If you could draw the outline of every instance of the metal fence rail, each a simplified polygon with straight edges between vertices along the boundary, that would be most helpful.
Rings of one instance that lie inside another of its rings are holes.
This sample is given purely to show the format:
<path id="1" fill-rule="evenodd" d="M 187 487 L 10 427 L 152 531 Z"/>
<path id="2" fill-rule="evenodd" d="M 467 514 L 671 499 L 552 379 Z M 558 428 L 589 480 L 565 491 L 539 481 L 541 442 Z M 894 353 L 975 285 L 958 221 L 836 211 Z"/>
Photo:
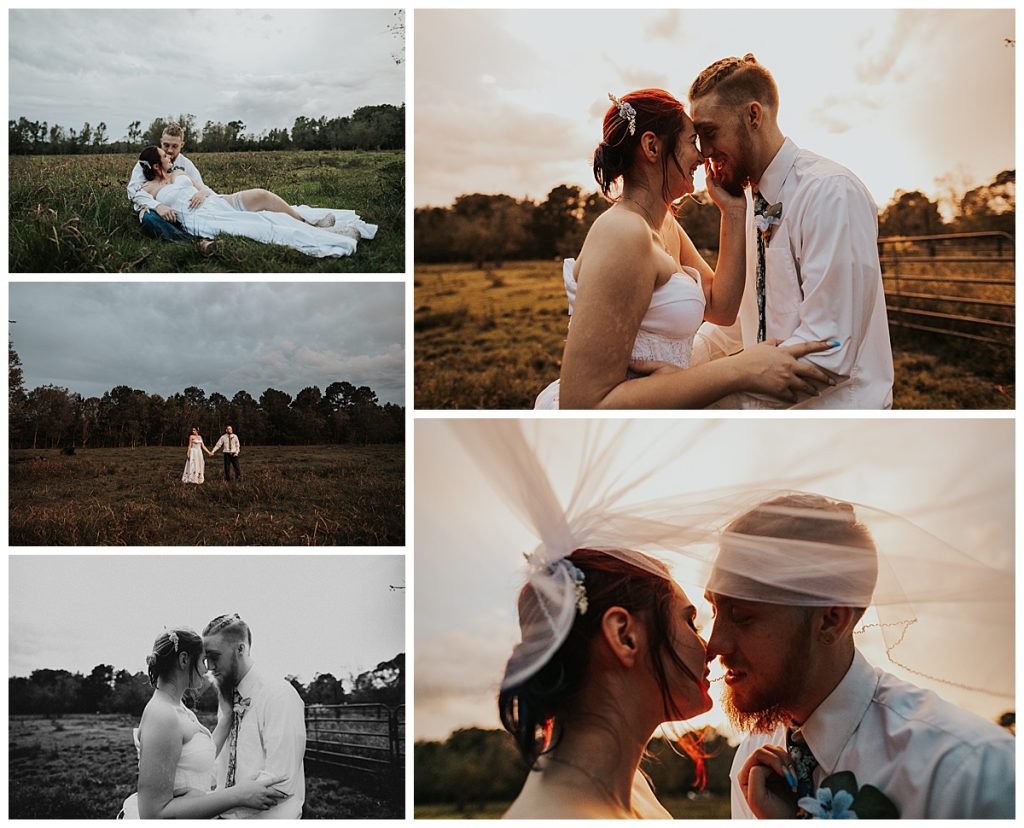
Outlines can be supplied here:
<path id="1" fill-rule="evenodd" d="M 306 741 L 306 758 L 337 769 L 381 775 L 403 773 L 405 763 L 405 705 L 394 708 L 381 704 L 344 704 L 340 705 L 308 705 L 305 711 Z"/>
<path id="2" fill-rule="evenodd" d="M 890 325 L 915 330 L 1009 347 L 1014 347 L 1015 317 L 1014 239 L 1010 234 L 994 231 L 908 237 L 896 236 L 878 238 L 878 248 Z M 937 265 L 964 265 L 964 270 L 955 276 L 927 272 Z M 971 295 L 979 286 L 1007 289 L 1007 296 Z M 983 271 L 985 264 L 1004 269 L 1008 263 L 1011 271 L 1010 278 L 997 277 Z M 936 288 L 930 292 L 925 284 Z"/>

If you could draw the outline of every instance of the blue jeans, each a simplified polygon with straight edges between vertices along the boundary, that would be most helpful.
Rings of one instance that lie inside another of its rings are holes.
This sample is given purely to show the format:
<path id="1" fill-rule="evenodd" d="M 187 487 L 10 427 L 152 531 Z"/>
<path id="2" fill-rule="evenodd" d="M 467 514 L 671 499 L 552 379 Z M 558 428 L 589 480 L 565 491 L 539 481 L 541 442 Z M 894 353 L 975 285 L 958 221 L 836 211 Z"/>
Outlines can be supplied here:
<path id="1" fill-rule="evenodd" d="M 179 225 L 167 221 L 158 215 L 155 210 L 148 210 L 143 216 L 141 223 L 142 230 L 145 234 L 164 241 L 188 241 L 191 237 Z"/>

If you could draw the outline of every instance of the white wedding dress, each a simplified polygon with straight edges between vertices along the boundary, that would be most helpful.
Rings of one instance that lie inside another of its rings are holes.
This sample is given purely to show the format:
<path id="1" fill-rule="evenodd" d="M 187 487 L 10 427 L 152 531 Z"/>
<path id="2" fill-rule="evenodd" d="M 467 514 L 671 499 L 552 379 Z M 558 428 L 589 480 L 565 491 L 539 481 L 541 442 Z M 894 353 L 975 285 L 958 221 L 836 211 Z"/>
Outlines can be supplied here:
<path id="1" fill-rule="evenodd" d="M 206 794 L 216 786 L 216 773 L 215 769 L 216 749 L 211 733 L 202 725 L 191 711 L 186 709 L 189 715 L 198 728 L 192 737 L 183 744 L 180 757 L 174 772 L 173 789 L 176 796 L 188 789 Z M 134 793 L 123 802 L 121 819 L 139 819 L 138 802 L 138 794 Z M 135 728 L 132 733 L 137 752 L 141 752 L 139 729 Z"/>
<path id="2" fill-rule="evenodd" d="M 364 223 L 354 211 L 306 207 L 302 205 L 294 209 L 313 222 L 331 213 L 336 220 L 330 229 L 314 227 L 285 214 L 267 211 L 249 212 L 234 208 L 226 198 L 218 195 L 210 195 L 195 209 L 189 208 L 189 202 L 197 191 L 190 178 L 179 174 L 173 182 L 161 188 L 155 196 L 156 200 L 174 210 L 183 228 L 192 235 L 212 239 L 222 234 L 247 237 L 263 243 L 285 245 L 313 257 L 339 257 L 349 255 L 356 250 L 358 239 L 373 239 L 378 226 Z"/>
<path id="3" fill-rule="evenodd" d="M 682 265 L 681 271 L 674 274 L 662 285 L 654 289 L 649 307 L 644 316 L 634 342 L 631 357 L 637 360 L 656 360 L 684 368 L 690 367 L 694 337 L 703 320 L 706 302 L 698 270 Z M 539 394 L 535 403 L 535 409 L 559 409 L 559 381 L 555 380 Z M 563 280 L 569 303 L 569 315 L 572 316 L 576 293 L 576 283 L 573 276 L 574 258 L 563 261 Z"/>
<path id="4" fill-rule="evenodd" d="M 187 483 L 200 484 L 204 483 L 205 465 L 205 460 L 203 450 L 203 442 L 201 437 L 190 436 L 189 448 L 185 465 L 182 477 L 182 482 Z"/>

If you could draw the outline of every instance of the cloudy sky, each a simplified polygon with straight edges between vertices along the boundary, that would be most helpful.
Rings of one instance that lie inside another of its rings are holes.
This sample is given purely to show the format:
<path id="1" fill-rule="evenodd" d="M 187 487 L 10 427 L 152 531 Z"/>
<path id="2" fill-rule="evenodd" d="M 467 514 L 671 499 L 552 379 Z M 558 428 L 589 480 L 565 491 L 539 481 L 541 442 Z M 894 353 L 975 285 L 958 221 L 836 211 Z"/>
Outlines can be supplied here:
<path id="1" fill-rule="evenodd" d="M 625 482 L 649 467 L 638 447 L 650 444 L 671 460 L 636 495 L 637 501 L 741 485 L 771 489 L 797 488 L 872 506 L 906 518 L 965 553 L 1013 576 L 1014 477 L 1013 422 L 1008 420 L 799 420 L 637 421 L 626 437 Z M 484 429 L 496 421 L 418 420 L 415 427 L 415 521 L 416 739 L 443 739 L 455 728 L 469 726 L 499 727 L 495 698 L 505 663 L 519 636 L 514 602 L 524 576 L 522 554 L 535 548 L 538 539 L 511 511 L 508 497 L 496 493 L 455 435 L 454 429 Z M 577 420 L 533 420 L 527 427 L 563 504 L 577 477 L 586 428 Z M 873 662 L 989 719 L 1013 705 L 1011 699 L 960 690 L 900 672 L 886 657 L 884 643 L 871 631 L 858 637 L 858 645 Z M 1013 607 L 999 605 L 998 617 L 970 650 L 986 653 L 1000 682 L 1013 681 Z M 910 637 L 944 638 L 938 646 L 924 648 L 929 657 L 941 657 L 958 632 L 934 634 L 939 626 L 974 621 L 978 608 L 965 604 L 947 607 L 916 606 L 916 613 L 932 613 Z M 702 599 L 703 577 L 695 584 L 683 561 L 672 571 L 698 609 L 698 621 L 711 633 L 710 609 Z M 875 520 L 871 528 L 881 547 L 902 524 Z M 940 555 L 919 536 L 899 536 L 903 546 Z M 728 729 L 717 707 L 694 722 Z M 606 445 L 600 426 L 591 445 Z M 993 688 L 997 682 L 978 677 L 974 683 Z M 612 464 L 605 480 L 620 466 Z"/>
<path id="2" fill-rule="evenodd" d="M 590 164 L 609 102 L 607 96 L 650 86 L 665 88 L 684 101 L 689 85 L 700 70 L 721 57 L 752 52 L 771 70 L 780 88 L 780 127 L 798 144 L 844 164 L 860 176 L 881 206 L 889 202 L 896 188 L 939 194 L 936 178 L 953 173 L 959 182 L 988 183 L 999 171 L 1014 167 L 1014 52 L 1002 39 L 1015 37 L 1014 10 L 789 10 L 652 11 L 468 11 L 426 10 L 416 11 L 416 205 L 447 205 L 461 192 L 500 192 L 542 200 L 557 183 L 573 183 L 595 190 Z"/>
<path id="3" fill-rule="evenodd" d="M 93 397 L 121 384 L 166 396 L 194 385 L 230 398 L 241 389 L 257 397 L 270 386 L 294 396 L 301 389 L 315 384 L 323 391 L 331 382 L 344 381 L 373 388 L 381 402 L 404 404 L 404 286 L 400 283 L 13 283 L 10 288 L 10 336 L 23 364 L 25 388 L 51 383 Z"/>
<path id="4" fill-rule="evenodd" d="M 83 555 L 79 556 L 9 556 L 10 616 L 9 675 L 25 676 L 38 667 L 88 672 L 98 664 L 112 664 L 116 669 L 145 670 L 145 658 L 162 629 L 184 624 L 201 632 L 206 623 L 222 613 L 237 612 L 249 625 L 253 635 L 252 657 L 273 675 L 296 675 L 306 684 L 319 672 L 331 672 L 337 679 L 368 670 L 404 651 L 404 588 L 405 583 L 403 555 L 219 556 L 204 555 L 142 556 Z"/>
<path id="5" fill-rule="evenodd" d="M 125 137 L 129 123 L 140 119 L 144 129 L 154 118 L 191 112 L 198 122 L 242 120 L 250 133 L 292 125 L 296 117 L 345 116 L 361 105 L 403 104 L 405 67 L 394 62 L 404 49 L 402 40 L 387 30 L 396 19 L 393 10 L 153 10 L 15 10 L 10 12 L 9 114 L 13 120 L 20 116 L 80 129 L 83 122 L 106 122 L 111 140 Z"/>

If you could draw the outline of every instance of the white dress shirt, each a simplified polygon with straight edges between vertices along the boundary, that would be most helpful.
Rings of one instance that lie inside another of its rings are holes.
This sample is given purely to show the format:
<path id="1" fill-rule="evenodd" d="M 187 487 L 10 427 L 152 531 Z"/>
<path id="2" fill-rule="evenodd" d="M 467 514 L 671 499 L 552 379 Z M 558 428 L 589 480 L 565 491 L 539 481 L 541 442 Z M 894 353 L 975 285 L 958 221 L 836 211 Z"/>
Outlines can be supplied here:
<path id="1" fill-rule="evenodd" d="M 236 455 L 240 454 L 240 443 L 237 434 L 230 434 L 225 433 L 219 439 L 212 450 L 215 453 L 218 449 L 223 448 L 225 454 L 232 454 Z"/>
<path id="2" fill-rule="evenodd" d="M 148 183 L 144 175 L 142 166 L 137 162 L 133 168 L 127 188 L 128 196 L 141 222 L 143 211 L 147 209 L 155 210 L 160 202 L 142 188 Z M 183 172 L 190 177 L 197 187 L 205 187 L 200 173 L 193 163 L 184 154 L 180 154 L 173 163 L 173 167 L 181 167 Z"/>
<path id="3" fill-rule="evenodd" d="M 812 775 L 816 787 L 832 772 L 852 771 L 859 785 L 870 784 L 882 791 L 896 806 L 902 819 L 953 819 L 1014 818 L 1015 801 L 1015 741 L 1003 728 L 946 702 L 932 692 L 914 686 L 872 666 L 858 651 L 845 677 L 807 720 L 800 730 L 819 765 Z M 785 746 L 785 726 L 771 735 L 752 734 L 739 746 L 732 767 L 732 818 L 754 818 L 738 784 L 738 775 L 750 754 L 766 744 Z"/>
<path id="4" fill-rule="evenodd" d="M 266 677 L 254 664 L 237 688 L 243 699 L 250 698 L 250 706 L 244 714 L 239 727 L 236 758 L 236 781 L 285 777 L 285 781 L 275 786 L 290 796 L 263 812 L 247 808 L 237 808 L 222 814 L 222 818 L 300 819 L 305 795 L 305 784 L 303 760 L 306 743 L 304 705 L 296 690 L 286 680 Z M 217 787 L 221 790 L 225 785 L 231 748 L 229 736 L 216 759 Z"/>
<path id="5" fill-rule="evenodd" d="M 758 182 L 758 190 L 770 205 L 782 202 L 782 220 L 771 228 L 765 251 L 765 314 L 767 339 L 781 339 L 785 345 L 815 340 L 838 339 L 841 346 L 804 358 L 834 375 L 838 384 L 793 407 L 802 408 L 882 409 L 891 407 L 894 370 L 877 247 L 877 207 L 865 186 L 852 172 L 838 164 L 799 147 L 788 137 Z M 726 328 L 705 323 L 698 332 L 694 362 L 705 361 L 757 344 L 758 309 L 756 285 L 757 241 L 753 218 L 752 198 L 748 193 L 746 283 L 736 324 Z M 768 403 L 758 395 L 733 395 L 727 405 L 754 408 L 785 406 L 781 403 Z"/>

